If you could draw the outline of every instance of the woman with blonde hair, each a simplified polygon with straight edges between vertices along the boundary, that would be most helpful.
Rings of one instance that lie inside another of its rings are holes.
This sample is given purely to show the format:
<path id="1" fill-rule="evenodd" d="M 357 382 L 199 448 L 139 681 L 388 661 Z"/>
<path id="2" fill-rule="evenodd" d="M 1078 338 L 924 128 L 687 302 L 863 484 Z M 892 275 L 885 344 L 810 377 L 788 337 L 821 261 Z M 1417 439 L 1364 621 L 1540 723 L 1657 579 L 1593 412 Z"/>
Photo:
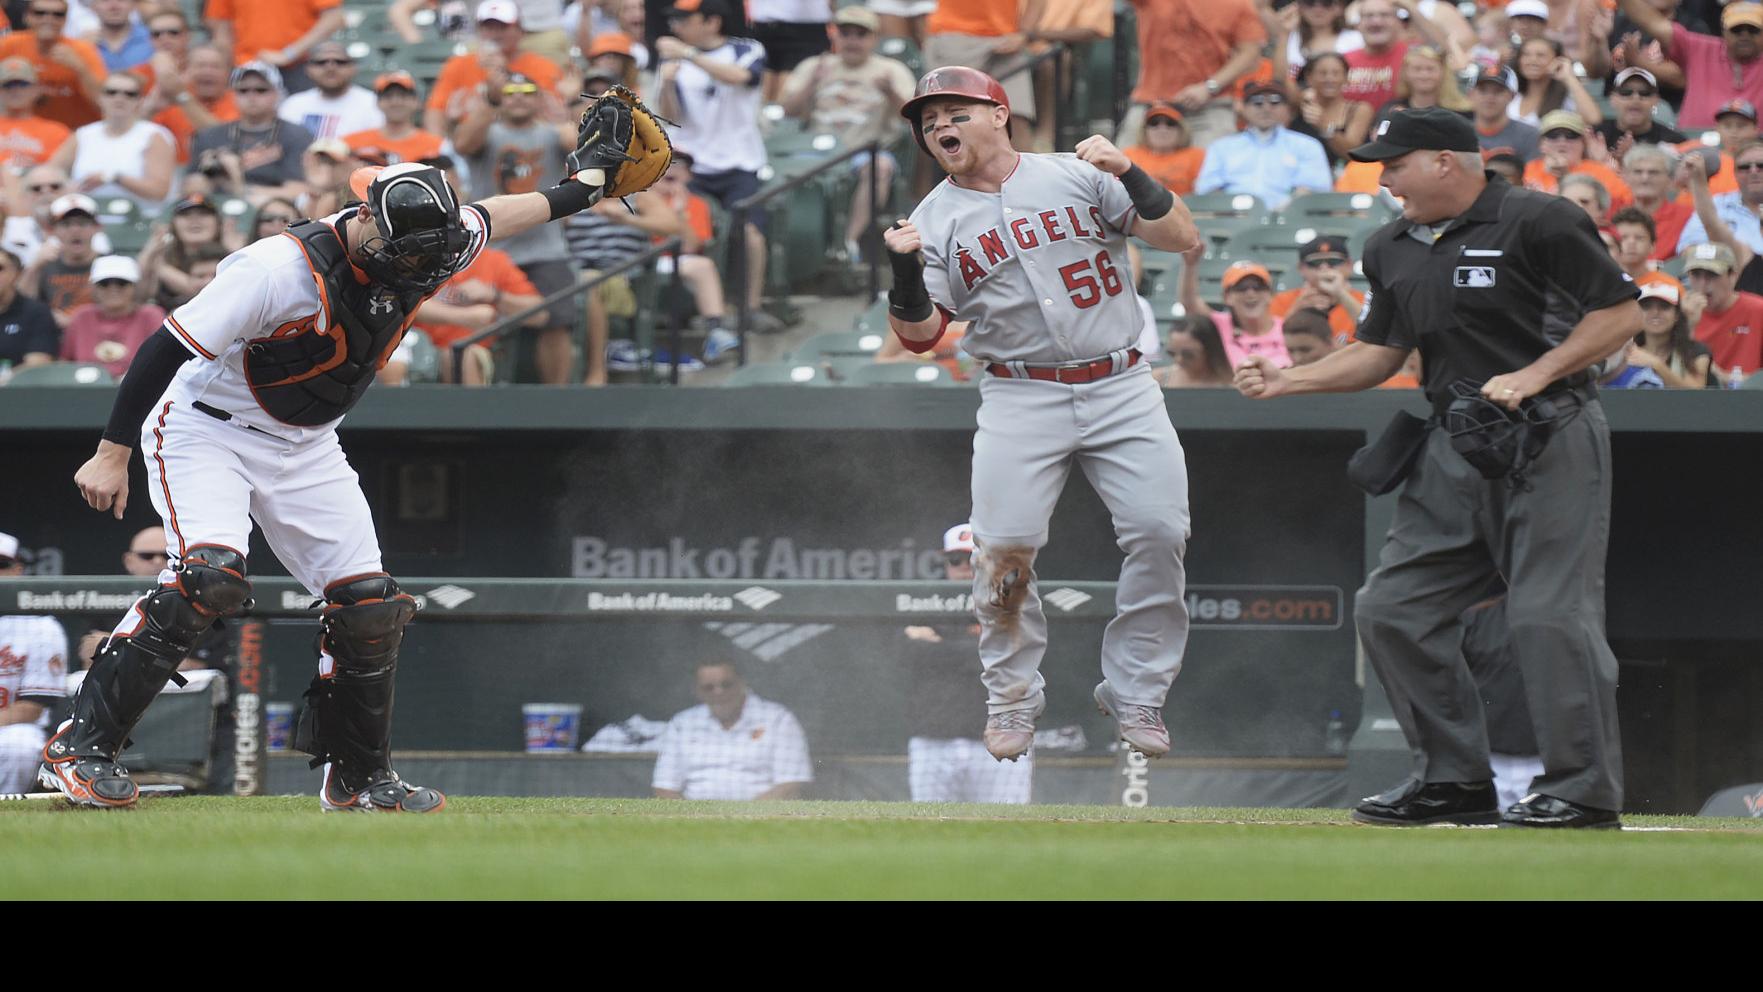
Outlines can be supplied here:
<path id="1" fill-rule="evenodd" d="M 1393 100 L 1381 107 L 1372 128 L 1404 108 L 1417 110 L 1439 107 L 1468 115 L 1472 107 L 1448 67 L 1445 55 L 1436 47 L 1429 45 L 1414 45 L 1407 49 L 1397 75 Z"/>

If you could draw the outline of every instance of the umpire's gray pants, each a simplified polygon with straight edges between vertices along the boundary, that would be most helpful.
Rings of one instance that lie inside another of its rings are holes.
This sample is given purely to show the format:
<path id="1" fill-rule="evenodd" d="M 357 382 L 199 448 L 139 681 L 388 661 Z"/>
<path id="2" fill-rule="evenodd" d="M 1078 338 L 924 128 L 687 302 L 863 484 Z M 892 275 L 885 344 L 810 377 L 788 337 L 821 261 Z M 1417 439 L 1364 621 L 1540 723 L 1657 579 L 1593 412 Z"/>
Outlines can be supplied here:
<path id="1" fill-rule="evenodd" d="M 1356 598 L 1356 627 L 1414 755 L 1416 777 L 1423 782 L 1484 781 L 1492 777 L 1482 703 L 1462 653 L 1462 613 L 1484 594 L 1496 568 L 1511 588 L 1506 602 L 1512 640 L 1545 769 L 1530 791 L 1612 811 L 1622 807 L 1622 770 L 1615 693 L 1619 666 L 1605 639 L 1605 566 L 1610 514 L 1611 470 L 1607 422 L 1596 399 L 1558 430 L 1529 473 L 1530 490 L 1513 490 L 1505 480 L 1486 480 L 1451 448 L 1447 433 L 1435 429 L 1413 474 L 1404 485 L 1380 563 Z"/>
<path id="2" fill-rule="evenodd" d="M 977 546 L 974 586 L 975 612 L 981 624 L 980 651 L 991 714 L 1033 707 L 1039 702 L 1045 683 L 1038 671 L 1047 645 L 1046 621 L 1031 565 L 1048 538 L 1048 522 L 1075 460 L 1110 511 L 1124 560 L 1117 590 L 1117 613 L 1103 634 L 1101 669 L 1122 704 L 1162 706 L 1182 661 L 1188 630 L 1183 559 L 1190 526 L 1185 459 L 1159 388 L 1147 365 L 1141 364 L 1125 373 L 1078 385 L 985 376 L 972 466 L 972 524 Z M 1029 583 L 1005 608 L 994 603 L 1000 581 L 1014 569 Z"/>

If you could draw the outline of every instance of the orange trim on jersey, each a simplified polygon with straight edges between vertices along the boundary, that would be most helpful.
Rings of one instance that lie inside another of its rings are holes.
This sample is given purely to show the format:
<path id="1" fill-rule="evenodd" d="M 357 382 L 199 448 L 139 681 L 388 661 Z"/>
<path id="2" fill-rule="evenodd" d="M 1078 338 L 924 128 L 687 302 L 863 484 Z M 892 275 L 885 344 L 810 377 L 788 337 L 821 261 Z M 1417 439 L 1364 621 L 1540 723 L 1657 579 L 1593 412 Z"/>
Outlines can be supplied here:
<path id="1" fill-rule="evenodd" d="M 168 471 L 162 456 L 163 440 L 162 430 L 165 425 L 167 415 L 174 403 L 167 400 L 158 419 L 158 424 L 153 431 L 156 441 L 154 457 L 160 467 L 162 491 L 166 501 L 169 522 L 178 539 L 180 560 L 186 553 L 187 546 L 179 526 L 169 487 Z"/>
<path id="2" fill-rule="evenodd" d="M 167 314 L 165 324 L 173 330 L 192 349 L 206 359 L 212 360 L 217 357 L 204 348 L 178 322 L 173 315 Z"/>

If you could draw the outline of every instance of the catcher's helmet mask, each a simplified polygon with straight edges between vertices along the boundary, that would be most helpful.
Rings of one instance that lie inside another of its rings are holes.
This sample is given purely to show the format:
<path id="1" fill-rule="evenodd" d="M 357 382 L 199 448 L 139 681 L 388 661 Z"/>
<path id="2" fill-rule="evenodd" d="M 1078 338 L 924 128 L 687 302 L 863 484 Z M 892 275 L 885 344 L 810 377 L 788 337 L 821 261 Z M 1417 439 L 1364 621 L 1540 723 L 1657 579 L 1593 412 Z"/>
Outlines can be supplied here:
<path id="1" fill-rule="evenodd" d="M 458 199 L 439 170 L 411 162 L 383 169 L 365 187 L 365 205 L 380 231 L 359 247 L 357 262 L 370 277 L 396 290 L 428 292 L 440 287 L 459 271 L 472 241 L 461 220 Z"/>
<path id="2" fill-rule="evenodd" d="M 1481 395 L 1482 382 L 1461 378 L 1449 386 L 1453 399 L 1441 418 L 1453 448 L 1487 480 L 1506 478 L 1511 489 L 1530 489 L 1526 472 L 1543 451 L 1556 429 L 1576 417 L 1583 408 L 1577 394 L 1569 392 L 1532 397 L 1522 402 L 1515 413 Z M 1573 410 L 1563 413 L 1557 404 L 1561 401 L 1573 401 Z"/>

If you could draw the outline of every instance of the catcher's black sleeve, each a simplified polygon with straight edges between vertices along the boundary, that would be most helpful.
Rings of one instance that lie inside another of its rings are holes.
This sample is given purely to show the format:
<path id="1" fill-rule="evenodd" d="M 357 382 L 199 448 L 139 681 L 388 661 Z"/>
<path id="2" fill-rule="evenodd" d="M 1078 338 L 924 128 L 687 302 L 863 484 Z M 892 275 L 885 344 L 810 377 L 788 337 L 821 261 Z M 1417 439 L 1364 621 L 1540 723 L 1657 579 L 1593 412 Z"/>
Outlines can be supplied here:
<path id="1" fill-rule="evenodd" d="M 159 399 L 183 364 L 194 356 L 166 327 L 162 326 L 140 346 L 120 386 L 106 427 L 102 436 L 104 440 L 132 448 L 138 446 L 141 425 L 155 402 Z"/>

